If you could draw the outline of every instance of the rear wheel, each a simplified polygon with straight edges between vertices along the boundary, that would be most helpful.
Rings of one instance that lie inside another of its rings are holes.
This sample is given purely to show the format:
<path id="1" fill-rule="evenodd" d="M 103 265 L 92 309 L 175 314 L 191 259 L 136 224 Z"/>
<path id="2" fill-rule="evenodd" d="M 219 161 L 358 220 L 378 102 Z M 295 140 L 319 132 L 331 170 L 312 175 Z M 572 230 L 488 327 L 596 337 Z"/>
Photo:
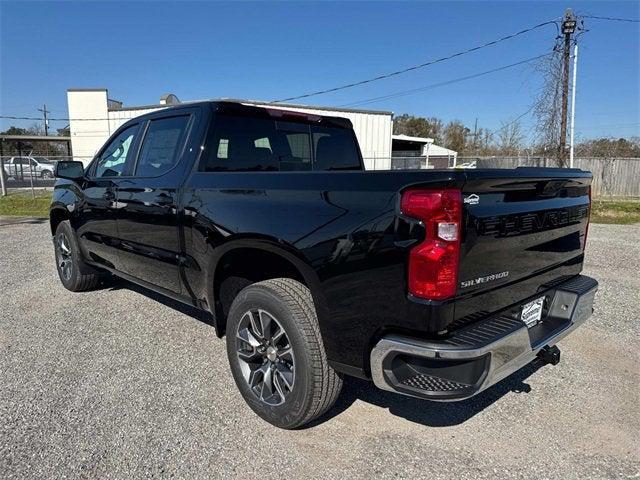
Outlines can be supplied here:
<path id="1" fill-rule="evenodd" d="M 235 299 L 230 309 L 227 326 L 227 352 L 233 376 L 242 395 L 248 404 L 260 417 L 278 427 L 289 429 L 299 427 L 323 414 L 333 405 L 341 390 L 342 380 L 328 364 L 318 325 L 317 317 L 310 292 L 303 284 L 292 279 L 278 278 L 253 284 L 243 289 Z"/>
<path id="2" fill-rule="evenodd" d="M 43 170 L 41 173 L 41 177 L 44 179 L 48 179 L 53 178 L 53 172 L 49 170 Z"/>
<path id="3" fill-rule="evenodd" d="M 71 291 L 77 292 L 92 289 L 99 283 L 101 276 L 96 273 L 85 273 L 91 268 L 84 264 L 77 243 L 73 230 L 68 221 L 63 221 L 58 225 L 54 239 L 56 265 L 59 277 L 64 287 Z"/>

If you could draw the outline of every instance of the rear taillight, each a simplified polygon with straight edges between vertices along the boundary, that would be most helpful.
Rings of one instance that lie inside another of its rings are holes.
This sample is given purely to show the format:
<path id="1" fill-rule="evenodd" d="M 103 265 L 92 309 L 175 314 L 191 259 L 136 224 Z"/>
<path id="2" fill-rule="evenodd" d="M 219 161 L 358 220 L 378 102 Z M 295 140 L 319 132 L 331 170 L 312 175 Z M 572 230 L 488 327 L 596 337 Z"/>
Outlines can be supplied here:
<path id="1" fill-rule="evenodd" d="M 592 204 L 591 187 L 590 185 L 588 190 L 589 202 L 587 219 L 587 223 L 584 236 L 582 248 L 584 252 L 586 245 L 587 239 L 590 221 L 590 219 Z"/>
<path id="2" fill-rule="evenodd" d="M 430 300 L 441 300 L 454 296 L 456 292 L 460 251 L 461 222 L 462 214 L 461 190 L 421 190 L 404 191 L 401 200 L 401 209 L 403 214 L 421 221 L 425 228 L 425 239 L 410 251 L 408 274 L 408 288 L 411 295 Z"/>

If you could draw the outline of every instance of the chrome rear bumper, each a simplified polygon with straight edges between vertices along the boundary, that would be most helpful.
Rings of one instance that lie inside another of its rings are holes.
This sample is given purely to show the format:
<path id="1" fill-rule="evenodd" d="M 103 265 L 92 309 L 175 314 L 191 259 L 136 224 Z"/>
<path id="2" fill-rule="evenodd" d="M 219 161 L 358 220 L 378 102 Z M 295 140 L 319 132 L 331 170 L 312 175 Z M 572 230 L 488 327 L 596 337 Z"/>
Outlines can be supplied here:
<path id="1" fill-rule="evenodd" d="M 587 320 L 593 310 L 593 302 L 599 284 L 594 279 L 584 276 L 577 276 L 548 290 L 540 292 L 538 296 L 547 296 L 546 314 L 539 324 L 530 329 L 514 314 L 515 309 L 479 322 L 437 342 L 426 341 L 399 335 L 389 335 L 382 338 L 373 349 L 370 356 L 372 379 L 379 388 L 407 395 L 434 400 L 447 401 L 461 400 L 472 396 L 491 386 L 533 361 L 543 348 L 552 346 Z"/>

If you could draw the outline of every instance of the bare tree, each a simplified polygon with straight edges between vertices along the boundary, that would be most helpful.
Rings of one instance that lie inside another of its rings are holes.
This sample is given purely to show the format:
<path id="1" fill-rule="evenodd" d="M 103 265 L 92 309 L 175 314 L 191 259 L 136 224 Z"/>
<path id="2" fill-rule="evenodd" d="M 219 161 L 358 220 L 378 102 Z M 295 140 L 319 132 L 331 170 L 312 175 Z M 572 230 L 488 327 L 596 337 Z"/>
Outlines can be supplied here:
<path id="1" fill-rule="evenodd" d="M 565 167 L 558 154 L 558 150 L 560 143 L 560 131 L 562 112 L 561 106 L 562 98 L 562 58 L 561 53 L 557 48 L 554 54 L 540 60 L 534 67 L 535 71 L 543 77 L 543 85 L 533 107 L 533 111 L 535 119 L 535 133 L 537 138 L 538 150 L 552 154 L 558 161 L 558 166 Z"/>
<path id="2" fill-rule="evenodd" d="M 490 156 L 498 154 L 495 144 L 494 132 L 486 128 L 479 128 L 474 136 L 473 149 L 473 154 L 481 156 Z"/>
<path id="3" fill-rule="evenodd" d="M 523 146 L 524 136 L 521 124 L 517 121 L 511 121 L 507 123 L 503 122 L 501 127 L 497 133 L 498 138 L 497 142 L 498 150 L 501 155 L 518 155 Z"/>
<path id="4" fill-rule="evenodd" d="M 576 152 L 578 156 L 608 158 L 640 158 L 640 139 L 637 137 L 632 137 L 628 139 L 624 138 L 600 138 L 581 141 L 576 146 Z"/>
<path id="5" fill-rule="evenodd" d="M 42 124 L 39 122 L 33 122 L 29 128 L 27 130 L 29 134 L 41 136 L 45 134 L 44 128 Z"/>

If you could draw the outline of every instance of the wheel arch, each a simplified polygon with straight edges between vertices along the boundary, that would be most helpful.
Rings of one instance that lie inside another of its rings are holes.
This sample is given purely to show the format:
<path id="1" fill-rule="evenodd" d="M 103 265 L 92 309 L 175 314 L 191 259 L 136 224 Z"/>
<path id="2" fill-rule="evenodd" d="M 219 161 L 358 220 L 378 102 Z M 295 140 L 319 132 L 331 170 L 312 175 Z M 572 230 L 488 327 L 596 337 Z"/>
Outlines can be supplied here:
<path id="1" fill-rule="evenodd" d="M 292 248 L 287 248 L 275 242 L 268 240 L 242 239 L 230 242 L 218 248 L 215 257 L 211 263 L 207 273 L 207 301 L 214 316 L 216 330 L 219 336 L 223 335 L 225 331 L 227 314 L 235 296 L 245 287 L 253 283 L 273 278 L 292 278 L 302 283 L 311 291 L 319 322 L 326 312 L 326 303 L 317 274 L 300 252 Z"/>
<path id="2" fill-rule="evenodd" d="M 54 205 L 50 210 L 49 214 L 50 226 L 52 236 L 55 235 L 58 225 L 63 221 L 71 219 L 71 215 L 68 211 L 64 206 L 58 205 Z"/>

